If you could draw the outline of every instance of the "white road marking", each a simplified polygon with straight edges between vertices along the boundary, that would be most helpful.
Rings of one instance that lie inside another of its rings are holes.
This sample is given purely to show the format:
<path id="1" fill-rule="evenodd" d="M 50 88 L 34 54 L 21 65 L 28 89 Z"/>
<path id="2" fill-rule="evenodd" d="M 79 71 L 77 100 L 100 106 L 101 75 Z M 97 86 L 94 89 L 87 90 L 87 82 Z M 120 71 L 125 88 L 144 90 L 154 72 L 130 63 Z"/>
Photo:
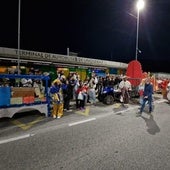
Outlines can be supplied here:
<path id="1" fill-rule="evenodd" d="M 87 122 L 92 121 L 94 120 L 103 118 L 109 116 L 114 115 L 118 113 L 124 113 L 138 108 L 140 107 L 139 105 L 137 106 L 130 107 L 124 110 L 115 112 L 110 112 L 112 111 L 107 112 L 107 110 L 102 111 L 106 113 L 99 115 L 95 115 L 95 118 L 88 119 L 72 123 L 68 124 L 69 123 L 64 123 L 59 125 L 51 126 L 43 128 L 36 130 L 35 130 L 32 132 L 33 134 L 29 134 L 13 138 L 6 139 L 4 140 L 0 140 L 0 144 L 2 144 L 18 140 L 30 137 L 35 135 L 35 134 L 39 134 L 44 133 L 55 130 L 59 128 L 63 128 L 65 127 L 72 126 Z M 162 99 L 161 99 L 157 101 L 154 101 L 154 103 L 162 103 L 168 100 Z"/>
<path id="2" fill-rule="evenodd" d="M 26 134 L 26 135 L 15 137 L 3 140 L 0 140 L 0 144 L 8 143 L 14 141 L 26 138 L 33 136 L 35 135 L 33 134 Z"/>
<path id="3" fill-rule="evenodd" d="M 140 105 L 138 106 L 136 106 L 130 107 L 124 110 L 115 112 L 115 114 L 120 113 L 125 113 L 125 112 L 133 110 L 141 107 Z M 153 102 L 157 104 L 158 104 L 162 103 L 166 101 L 165 99 L 161 99 Z"/>
<path id="4" fill-rule="evenodd" d="M 157 104 L 162 103 L 168 101 L 165 99 L 160 99 L 155 101 L 153 102 L 155 103 L 159 103 Z"/>
<path id="5" fill-rule="evenodd" d="M 68 124 L 68 126 L 72 126 L 84 123 L 91 121 L 96 120 L 96 118 L 90 118 L 92 119 L 88 119 L 76 122 Z"/>

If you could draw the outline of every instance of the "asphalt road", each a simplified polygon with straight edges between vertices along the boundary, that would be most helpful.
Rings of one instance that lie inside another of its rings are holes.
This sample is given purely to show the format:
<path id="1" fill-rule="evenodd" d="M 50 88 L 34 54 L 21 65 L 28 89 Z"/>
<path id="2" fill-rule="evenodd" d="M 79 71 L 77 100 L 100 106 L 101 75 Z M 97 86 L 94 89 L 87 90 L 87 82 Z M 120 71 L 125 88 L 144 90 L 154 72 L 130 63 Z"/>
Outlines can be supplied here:
<path id="1" fill-rule="evenodd" d="M 155 109 L 152 117 L 146 113 L 143 113 L 142 117 L 135 117 L 139 106 L 133 104 L 124 107 L 118 104 L 110 106 L 105 106 L 101 104 L 96 106 L 87 106 L 84 112 L 75 111 L 74 113 L 65 114 L 64 118 L 58 119 L 46 118 L 40 115 L 31 115 L 11 120 L 3 121 L 0 130 L 0 169 L 3 170 L 54 170 L 122 170 L 169 170 L 170 168 L 170 114 L 170 105 L 164 100 L 160 99 L 160 100 L 155 101 Z M 16 124 L 15 120 L 19 121 L 21 123 Z"/>

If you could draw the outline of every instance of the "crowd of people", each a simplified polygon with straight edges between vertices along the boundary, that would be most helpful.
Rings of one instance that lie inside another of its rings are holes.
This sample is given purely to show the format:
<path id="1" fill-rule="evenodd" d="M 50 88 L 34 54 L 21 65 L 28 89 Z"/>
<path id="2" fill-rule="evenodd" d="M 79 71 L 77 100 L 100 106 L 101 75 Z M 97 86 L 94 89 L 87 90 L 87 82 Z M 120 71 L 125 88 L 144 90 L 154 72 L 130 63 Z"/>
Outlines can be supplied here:
<path id="1" fill-rule="evenodd" d="M 70 73 L 68 77 L 64 76 L 64 72 L 59 72 L 55 80 L 49 83 L 49 87 L 48 92 L 51 100 L 52 106 L 52 114 L 53 118 L 61 118 L 64 112 L 71 112 L 70 105 L 71 100 L 75 101 L 76 109 L 81 110 L 85 110 L 86 103 L 90 103 L 92 105 L 96 105 L 97 98 L 102 92 L 105 87 L 111 87 L 116 90 L 119 89 L 121 93 L 120 102 L 125 103 L 125 95 L 127 100 L 130 98 L 129 91 L 132 91 L 132 86 L 127 76 L 111 76 L 107 75 L 106 77 L 99 77 L 94 73 L 92 73 L 91 77 L 87 77 L 83 81 L 78 73 Z M 149 110 L 150 114 L 153 111 L 152 104 L 153 97 L 152 96 L 154 92 L 154 85 L 150 76 L 143 79 L 138 87 L 139 97 L 139 102 L 141 105 L 140 112 L 136 115 L 140 116 L 142 113 L 147 101 L 149 104 Z M 44 93 L 45 89 L 44 84 L 42 80 L 21 79 L 20 84 L 21 87 L 34 87 L 36 96 L 40 97 L 40 95 Z M 170 94 L 170 81 L 162 81 L 160 84 L 161 88 L 164 89 L 166 88 L 166 92 Z M 30 70 L 29 75 L 41 75 L 42 73 L 38 71 L 34 70 Z M 14 86 L 19 83 L 15 79 L 15 83 L 13 80 L 9 82 L 10 86 Z M 45 74 L 48 75 L 50 74 Z"/>
<path id="2" fill-rule="evenodd" d="M 127 89 L 131 88 L 129 81 L 124 77 L 123 78 L 119 76 L 114 77 L 114 76 L 99 77 L 94 74 L 93 73 L 91 77 L 87 77 L 84 81 L 80 79 L 80 76 L 76 73 L 72 74 L 71 73 L 69 77 L 65 77 L 62 73 L 53 81 L 49 91 L 52 101 L 53 106 L 53 110 L 52 114 L 53 118 L 60 118 L 64 115 L 63 114 L 64 111 L 68 112 L 72 111 L 70 108 L 70 101 L 73 100 L 75 101 L 76 109 L 83 110 L 84 110 L 87 103 L 89 103 L 92 105 L 96 105 L 97 97 L 101 92 L 104 87 L 106 87 L 110 86 L 116 89 L 121 87 L 123 95 Z M 126 83 L 123 84 L 122 81 Z M 121 86 L 118 85 L 120 84 Z"/>

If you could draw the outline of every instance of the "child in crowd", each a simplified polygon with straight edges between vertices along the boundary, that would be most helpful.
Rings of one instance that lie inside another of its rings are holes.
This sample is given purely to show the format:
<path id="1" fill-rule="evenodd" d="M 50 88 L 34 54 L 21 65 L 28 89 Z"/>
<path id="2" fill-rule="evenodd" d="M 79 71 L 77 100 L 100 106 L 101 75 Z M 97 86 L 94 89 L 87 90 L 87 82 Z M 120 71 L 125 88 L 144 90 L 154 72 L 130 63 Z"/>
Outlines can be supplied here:
<path id="1" fill-rule="evenodd" d="M 76 92 L 77 96 L 76 99 L 76 108 L 78 108 L 82 110 L 85 109 L 85 103 L 87 95 L 87 90 L 85 86 L 84 85 L 82 80 L 80 80 L 79 83 L 79 85 Z"/>

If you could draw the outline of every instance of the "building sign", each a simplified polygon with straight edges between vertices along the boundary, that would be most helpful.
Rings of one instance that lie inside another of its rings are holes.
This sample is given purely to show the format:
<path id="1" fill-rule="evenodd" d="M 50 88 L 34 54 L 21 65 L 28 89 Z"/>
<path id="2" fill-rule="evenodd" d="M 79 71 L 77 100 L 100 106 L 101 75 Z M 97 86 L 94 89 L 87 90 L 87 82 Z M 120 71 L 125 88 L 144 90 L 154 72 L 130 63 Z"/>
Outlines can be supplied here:
<path id="1" fill-rule="evenodd" d="M 40 61 L 50 62 L 55 64 L 58 63 L 62 63 L 79 65 L 90 66 L 97 66 L 115 68 L 127 68 L 127 64 L 125 63 L 109 61 L 96 59 L 87 58 L 75 56 L 62 55 L 58 54 L 48 53 L 32 51 L 23 50 L 19 50 L 10 48 L 6 48 L 0 47 L 0 56 L 8 58 L 18 58 L 18 56 L 20 56 L 20 59 Z M 19 51 L 19 54 L 18 53 Z"/>

